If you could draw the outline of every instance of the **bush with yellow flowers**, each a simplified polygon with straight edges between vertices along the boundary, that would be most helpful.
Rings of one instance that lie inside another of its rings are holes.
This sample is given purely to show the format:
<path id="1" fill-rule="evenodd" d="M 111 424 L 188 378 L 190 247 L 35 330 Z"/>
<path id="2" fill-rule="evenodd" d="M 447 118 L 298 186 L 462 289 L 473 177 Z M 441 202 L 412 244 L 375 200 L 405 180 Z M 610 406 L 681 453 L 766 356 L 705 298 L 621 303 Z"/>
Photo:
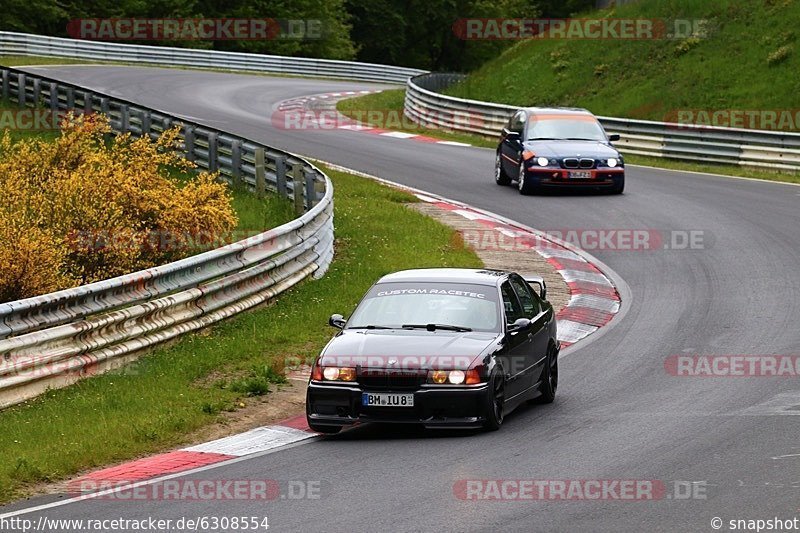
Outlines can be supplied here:
<path id="1" fill-rule="evenodd" d="M 124 135 L 108 138 L 109 126 L 106 118 L 99 115 L 66 118 L 60 136 L 52 142 L 30 139 L 12 143 L 7 131 L 0 140 L 0 302 L 15 300 L 113 277 L 178 259 L 219 242 L 235 228 L 237 221 L 229 189 L 213 174 L 201 173 L 186 181 L 176 176 L 194 168 L 177 151 L 178 129 L 168 130 L 156 141 Z"/>

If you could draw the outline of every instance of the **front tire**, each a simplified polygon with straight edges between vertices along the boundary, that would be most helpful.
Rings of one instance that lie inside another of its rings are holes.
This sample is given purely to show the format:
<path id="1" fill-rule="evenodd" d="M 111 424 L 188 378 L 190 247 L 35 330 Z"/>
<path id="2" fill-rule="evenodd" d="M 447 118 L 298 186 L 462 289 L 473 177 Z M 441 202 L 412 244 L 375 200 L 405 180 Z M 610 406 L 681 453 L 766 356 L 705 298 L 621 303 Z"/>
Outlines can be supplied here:
<path id="1" fill-rule="evenodd" d="M 498 151 L 496 155 L 495 170 L 495 180 L 497 185 L 504 186 L 511 184 L 511 179 L 505 172 L 503 168 L 500 151 Z"/>
<path id="2" fill-rule="evenodd" d="M 518 182 L 518 187 L 520 194 L 525 195 L 530 195 L 535 193 L 538 189 L 536 185 L 532 183 L 531 179 L 526 178 L 526 173 L 524 165 L 524 160 L 520 164 Z"/>
<path id="3" fill-rule="evenodd" d="M 489 431 L 495 431 L 500 428 L 504 420 L 505 388 L 505 383 L 502 375 L 498 372 L 494 372 L 490 381 L 490 393 L 488 397 L 488 403 L 486 416 L 486 420 L 484 424 L 484 428 Z"/>
<path id="4" fill-rule="evenodd" d="M 611 190 L 611 194 L 622 194 L 624 190 L 625 184 L 624 176 L 623 178 L 618 181 L 618 182 L 614 184 L 613 188 Z"/>
<path id="5" fill-rule="evenodd" d="M 334 434 L 339 433 L 343 426 L 320 425 L 312 424 L 309 420 L 308 424 L 310 429 L 315 432 L 325 434 Z"/>
<path id="6" fill-rule="evenodd" d="M 558 366 L 557 353 L 555 349 L 551 347 L 548 351 L 548 354 L 544 371 L 544 378 L 540 386 L 540 390 L 539 403 L 547 404 L 552 403 L 555 399 L 558 383 Z"/>

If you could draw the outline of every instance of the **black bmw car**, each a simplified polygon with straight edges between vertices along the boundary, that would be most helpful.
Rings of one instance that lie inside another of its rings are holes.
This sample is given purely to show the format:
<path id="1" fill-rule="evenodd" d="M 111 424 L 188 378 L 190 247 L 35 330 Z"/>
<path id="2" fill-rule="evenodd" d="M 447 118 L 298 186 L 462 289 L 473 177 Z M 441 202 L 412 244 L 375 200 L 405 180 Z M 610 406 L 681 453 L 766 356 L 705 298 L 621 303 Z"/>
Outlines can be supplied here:
<path id="1" fill-rule="evenodd" d="M 619 139 L 619 135 L 608 135 L 594 115 L 585 109 L 571 108 L 524 108 L 515 112 L 503 129 L 496 155 L 495 180 L 498 185 L 507 185 L 516 180 L 521 194 L 531 194 L 548 187 L 588 187 L 606 190 L 615 194 L 622 194 L 625 183 L 623 156 L 610 143 Z"/>
<path id="2" fill-rule="evenodd" d="M 372 286 L 347 321 L 340 314 L 330 317 L 330 325 L 341 329 L 326 346 L 313 365 L 307 393 L 306 409 L 309 426 L 317 432 L 336 433 L 344 426 L 360 422 L 415 423 L 430 427 L 475 428 L 499 429 L 507 413 L 525 401 L 553 402 L 557 389 L 559 344 L 556 337 L 556 322 L 553 307 L 546 299 L 544 280 L 505 271 L 443 268 L 402 271 L 385 276 Z"/>

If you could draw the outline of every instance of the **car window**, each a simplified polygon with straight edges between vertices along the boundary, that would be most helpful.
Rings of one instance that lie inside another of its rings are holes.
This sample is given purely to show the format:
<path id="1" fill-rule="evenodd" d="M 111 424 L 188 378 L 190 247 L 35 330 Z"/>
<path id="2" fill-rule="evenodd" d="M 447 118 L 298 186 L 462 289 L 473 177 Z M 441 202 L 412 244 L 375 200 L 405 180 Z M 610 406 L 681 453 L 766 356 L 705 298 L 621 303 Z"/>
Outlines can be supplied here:
<path id="1" fill-rule="evenodd" d="M 522 136 L 524 126 L 525 118 L 524 112 L 520 111 L 513 116 L 515 117 L 512 118 L 510 130 L 517 132 Z"/>
<path id="2" fill-rule="evenodd" d="M 501 287 L 502 298 L 506 316 L 507 323 L 513 323 L 520 318 L 524 317 L 523 311 L 519 302 L 509 282 L 504 282 Z"/>
<path id="3" fill-rule="evenodd" d="M 529 286 L 522 279 L 514 277 L 515 278 L 511 278 L 510 282 L 518 297 L 525 317 L 528 318 L 532 318 L 539 314 L 540 310 L 538 303 Z"/>

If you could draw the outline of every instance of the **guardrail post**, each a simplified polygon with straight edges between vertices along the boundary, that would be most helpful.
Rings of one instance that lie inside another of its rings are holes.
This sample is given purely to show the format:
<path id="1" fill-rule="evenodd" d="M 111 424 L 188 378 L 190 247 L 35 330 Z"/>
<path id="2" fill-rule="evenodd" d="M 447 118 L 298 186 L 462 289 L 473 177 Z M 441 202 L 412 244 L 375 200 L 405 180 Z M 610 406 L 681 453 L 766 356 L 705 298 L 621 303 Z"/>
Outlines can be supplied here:
<path id="1" fill-rule="evenodd" d="M 304 200 L 303 196 L 304 180 L 304 171 L 302 163 L 292 163 L 292 172 L 291 170 L 293 185 L 294 205 L 296 214 L 299 216 L 304 213 Z"/>
<path id="2" fill-rule="evenodd" d="M 191 162 L 195 161 L 194 147 L 195 145 L 195 130 L 194 126 L 189 125 L 185 125 L 184 130 L 184 142 L 186 154 L 186 159 Z"/>
<path id="3" fill-rule="evenodd" d="M 279 155 L 275 160 L 276 185 L 278 194 L 280 198 L 288 198 L 287 183 L 286 175 L 287 173 L 287 161 L 285 156 Z"/>
<path id="4" fill-rule="evenodd" d="M 215 132 L 208 132 L 208 172 L 215 172 L 219 169 L 218 158 L 218 134 Z"/>
<path id="5" fill-rule="evenodd" d="M 146 110 L 142 110 L 141 123 L 141 129 L 142 137 L 150 138 L 151 124 L 151 113 Z"/>
<path id="6" fill-rule="evenodd" d="M 162 120 L 162 133 L 163 133 L 171 129 L 173 125 L 171 119 L 165 116 Z M 155 136 L 155 133 L 154 133 L 150 135 L 152 136 L 150 137 Z"/>
<path id="7" fill-rule="evenodd" d="M 38 78 L 33 78 L 33 102 L 34 106 L 38 106 L 41 94 L 41 80 Z"/>
<path id="8" fill-rule="evenodd" d="M 53 82 L 49 82 L 49 91 L 50 109 L 54 116 L 58 114 L 59 110 L 58 91 L 58 85 Z"/>
<path id="9" fill-rule="evenodd" d="M 94 109 L 93 108 L 93 94 L 87 91 L 83 93 L 83 113 L 87 115 L 92 113 Z"/>
<path id="10" fill-rule="evenodd" d="M 120 104 L 120 132 L 124 133 L 128 132 L 130 127 L 130 111 L 129 106 L 125 104 Z"/>
<path id="11" fill-rule="evenodd" d="M 100 100 L 100 105 L 101 113 L 107 116 L 108 117 L 110 113 L 110 108 L 109 99 L 106 97 L 101 97 Z"/>
<path id="12" fill-rule="evenodd" d="M 18 80 L 17 84 L 18 88 L 17 95 L 18 103 L 20 107 L 25 107 L 25 93 L 26 77 L 24 73 L 19 73 L 17 78 Z"/>
<path id="13" fill-rule="evenodd" d="M 266 178 L 265 155 L 265 150 L 263 147 L 255 148 L 254 157 L 255 155 L 255 193 L 258 198 L 263 198 L 266 194 Z"/>
<path id="14" fill-rule="evenodd" d="M 241 157 L 242 143 L 239 139 L 233 139 L 231 146 L 231 169 L 233 181 L 235 187 L 242 187 L 242 176 L 241 167 L 242 161 Z"/>
<path id="15" fill-rule="evenodd" d="M 9 79 L 10 75 L 10 71 L 6 70 L 2 70 L 2 97 L 6 100 L 10 98 Z"/>
<path id="16" fill-rule="evenodd" d="M 74 111 L 75 103 L 75 90 L 71 87 L 66 87 L 67 107 L 67 111 L 70 112 Z"/>
<path id="17" fill-rule="evenodd" d="M 313 207 L 317 200 L 316 196 L 315 181 L 315 172 L 309 172 L 305 174 L 305 186 L 306 190 L 305 192 L 306 204 L 306 208 L 310 210 Z"/>

